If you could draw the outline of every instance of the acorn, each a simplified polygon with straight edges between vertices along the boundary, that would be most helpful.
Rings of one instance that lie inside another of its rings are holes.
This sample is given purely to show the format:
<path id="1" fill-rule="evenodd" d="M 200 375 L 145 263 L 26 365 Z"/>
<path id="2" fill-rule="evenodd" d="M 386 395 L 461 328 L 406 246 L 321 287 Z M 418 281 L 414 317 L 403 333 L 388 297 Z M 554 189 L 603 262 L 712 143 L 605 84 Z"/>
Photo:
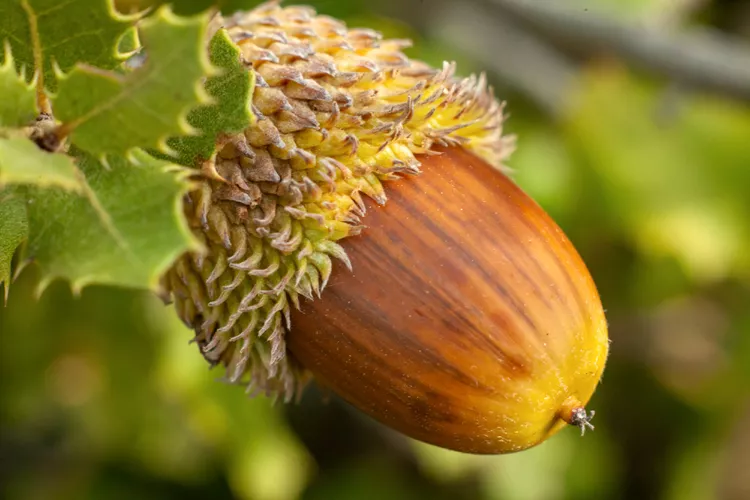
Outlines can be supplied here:
<path id="1" fill-rule="evenodd" d="M 198 188 L 187 196 L 184 213 L 205 250 L 182 255 L 162 281 L 182 320 L 195 331 L 195 341 L 210 364 L 224 366 L 228 382 L 245 385 L 248 392 L 291 400 L 299 397 L 310 380 L 328 388 L 366 414 L 409 437 L 456 451 L 483 454 L 511 453 L 537 445 L 567 425 L 593 429 L 586 406 L 602 376 L 608 352 L 607 326 L 597 289 L 581 257 L 554 221 L 509 178 L 505 164 L 514 146 L 513 138 L 503 134 L 504 109 L 482 77 L 457 78 L 453 63 L 436 69 L 403 54 L 407 41 L 383 39 L 375 30 L 350 28 L 307 7 L 283 7 L 276 1 L 217 21 L 241 50 L 243 62 L 256 78 L 252 107 L 256 120 L 245 132 L 222 140 L 218 154 L 206 165 Z"/>

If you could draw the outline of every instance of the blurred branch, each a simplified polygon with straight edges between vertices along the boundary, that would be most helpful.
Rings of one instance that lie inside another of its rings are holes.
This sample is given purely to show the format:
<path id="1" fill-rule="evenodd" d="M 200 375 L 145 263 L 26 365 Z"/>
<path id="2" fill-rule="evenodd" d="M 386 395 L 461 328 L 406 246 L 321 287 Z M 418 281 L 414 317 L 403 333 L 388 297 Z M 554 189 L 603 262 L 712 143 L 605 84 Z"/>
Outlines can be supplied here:
<path id="1" fill-rule="evenodd" d="M 490 7 L 479 4 L 468 4 L 450 1 L 432 3 L 430 11 L 432 16 L 427 26 L 427 30 L 435 30 L 433 36 L 438 37 L 468 54 L 489 71 L 494 73 L 509 85 L 521 91 L 549 113 L 555 115 L 560 112 L 578 71 L 574 64 L 560 51 L 506 16 L 498 16 Z"/>
<path id="2" fill-rule="evenodd" d="M 576 44 L 590 53 L 606 51 L 612 52 L 631 64 L 642 67 L 694 88 L 706 89 L 750 102 L 750 44 L 725 34 L 694 31 L 682 33 L 671 33 L 660 30 L 624 23 L 557 0 L 478 0 L 483 4 L 494 6 L 499 12 L 525 21 L 530 25 L 544 32 Z"/>

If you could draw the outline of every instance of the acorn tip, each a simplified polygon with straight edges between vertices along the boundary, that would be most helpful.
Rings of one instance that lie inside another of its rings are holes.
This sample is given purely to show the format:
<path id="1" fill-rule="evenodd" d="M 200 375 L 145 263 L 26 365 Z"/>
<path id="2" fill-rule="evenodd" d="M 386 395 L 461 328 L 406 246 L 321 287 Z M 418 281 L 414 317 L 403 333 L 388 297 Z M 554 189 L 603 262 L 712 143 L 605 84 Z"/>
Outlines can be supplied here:
<path id="1" fill-rule="evenodd" d="M 587 428 L 593 431 L 595 428 L 591 421 L 595 415 L 595 411 L 591 411 L 587 413 L 586 409 L 582 407 L 572 409 L 570 418 L 566 420 L 569 424 L 580 428 L 582 437 L 584 436 Z"/>

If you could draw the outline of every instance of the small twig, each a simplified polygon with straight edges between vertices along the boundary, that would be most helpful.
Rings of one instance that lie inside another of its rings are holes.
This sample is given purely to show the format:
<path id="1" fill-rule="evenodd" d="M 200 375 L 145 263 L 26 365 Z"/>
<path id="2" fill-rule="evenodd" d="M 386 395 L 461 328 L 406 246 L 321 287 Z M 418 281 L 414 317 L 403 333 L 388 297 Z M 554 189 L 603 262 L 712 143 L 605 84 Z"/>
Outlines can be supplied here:
<path id="1" fill-rule="evenodd" d="M 58 151 L 62 144 L 55 134 L 54 131 L 56 125 L 52 114 L 41 113 L 36 119 L 32 125 L 27 129 L 28 137 L 38 145 L 42 149 L 49 152 L 54 152 Z"/>

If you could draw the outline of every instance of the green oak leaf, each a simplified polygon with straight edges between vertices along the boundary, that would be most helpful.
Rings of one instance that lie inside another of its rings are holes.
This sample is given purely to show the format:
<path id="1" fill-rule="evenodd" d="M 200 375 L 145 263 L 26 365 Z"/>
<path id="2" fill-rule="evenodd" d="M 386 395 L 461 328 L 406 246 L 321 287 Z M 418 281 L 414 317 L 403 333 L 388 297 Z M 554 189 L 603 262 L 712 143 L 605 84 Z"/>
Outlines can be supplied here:
<path id="1" fill-rule="evenodd" d="M 47 152 L 41 149 L 32 141 L 23 136 L 11 137 L 6 138 L 0 137 L 0 185 L 24 184 L 42 187 L 58 187 L 66 190 L 83 191 L 84 183 L 72 157 L 64 154 Z"/>
<path id="2" fill-rule="evenodd" d="M 157 289 L 160 276 L 183 251 L 199 248 L 182 214 L 182 198 L 190 187 L 185 170 L 177 170 L 177 166 L 156 159 L 142 151 L 133 150 L 130 158 L 109 154 L 106 166 L 89 154 L 75 150 L 79 168 L 86 177 L 87 187 L 85 194 L 70 193 L 60 189 L 29 189 L 28 200 L 29 237 L 24 249 L 24 258 L 37 263 L 43 275 L 38 292 L 43 291 L 50 282 L 57 278 L 67 279 L 76 294 L 85 286 L 94 283 L 127 287 Z"/>
<path id="3" fill-rule="evenodd" d="M 9 43 L 18 71 L 24 68 L 26 77 L 30 80 L 41 69 L 38 81 L 41 87 L 54 92 L 57 88 L 58 78 L 55 67 L 65 73 L 69 71 L 80 62 L 101 68 L 110 69 L 120 66 L 129 54 L 118 51 L 120 40 L 137 19 L 137 16 L 124 16 L 116 11 L 113 0 L 4 0 L 0 4 L 0 44 Z"/>
<path id="4" fill-rule="evenodd" d="M 0 113 L 0 127 L 21 127 L 29 124 L 37 116 L 36 101 L 36 92 L 33 84 L 26 83 L 23 78 L 17 74 L 9 48 L 6 47 L 4 63 L 0 67 Z"/>
<path id="5" fill-rule="evenodd" d="M 20 196 L 9 189 L 0 189 L 0 283 L 3 287 L 5 303 L 7 301 L 11 277 L 11 264 L 14 253 L 20 244 L 26 239 L 28 232 L 28 224 L 24 197 Z"/>
<path id="6" fill-rule="evenodd" d="M 212 71 L 205 48 L 205 39 L 209 16 L 205 14 L 191 18 L 178 18 L 165 6 L 142 22 L 140 38 L 147 50 L 147 59 L 143 65 L 125 75 L 79 65 L 60 81 L 58 94 L 52 100 L 56 119 L 62 123 L 57 132 L 60 137 L 68 136 L 74 145 L 93 154 L 124 154 L 132 148 L 154 148 L 166 152 L 166 141 L 168 137 L 192 133 L 185 117 L 189 110 L 201 104 L 205 99 L 201 85 L 204 78 Z"/>
<path id="7" fill-rule="evenodd" d="M 194 14 L 212 8 L 218 9 L 225 16 L 229 16 L 237 11 L 244 10 L 246 11 L 251 9 L 266 0 L 181 0 L 178 2 L 167 0 L 118 0 L 117 3 L 119 9 L 124 12 L 135 12 L 147 9 L 153 9 L 162 5 L 171 3 L 175 13 L 185 16 Z"/>
<path id="8" fill-rule="evenodd" d="M 197 107 L 188 114 L 188 123 L 194 128 L 200 130 L 200 134 L 170 138 L 166 143 L 176 154 L 172 159 L 178 163 L 193 167 L 197 161 L 210 159 L 216 149 L 216 140 L 219 135 L 237 133 L 247 128 L 253 120 L 251 108 L 252 94 L 254 86 L 254 72 L 249 71 L 242 63 L 240 50 L 231 40 L 226 30 L 222 29 L 215 34 L 210 43 L 209 50 L 211 63 L 222 70 L 221 74 L 208 78 L 204 88 L 214 103 Z"/>
<path id="9" fill-rule="evenodd" d="M 128 55 L 136 54 L 141 46 L 137 27 L 135 26 L 126 31 L 120 40 L 118 47 L 118 51 L 122 53 Z"/>

